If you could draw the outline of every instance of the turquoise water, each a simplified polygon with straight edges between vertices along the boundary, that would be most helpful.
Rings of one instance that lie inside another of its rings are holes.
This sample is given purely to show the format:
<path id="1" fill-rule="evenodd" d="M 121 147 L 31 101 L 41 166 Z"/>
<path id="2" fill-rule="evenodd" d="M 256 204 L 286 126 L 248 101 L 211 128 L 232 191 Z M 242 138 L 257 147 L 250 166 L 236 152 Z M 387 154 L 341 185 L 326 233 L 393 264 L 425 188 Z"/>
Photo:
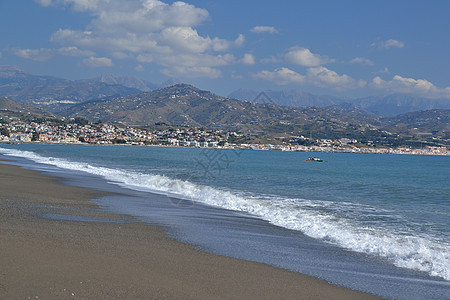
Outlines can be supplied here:
<path id="1" fill-rule="evenodd" d="M 139 147 L 57 145 L 0 145 L 0 153 L 17 156 L 64 169 L 98 176 L 115 185 L 141 193 L 158 193 L 160 201 L 177 210 L 177 215 L 181 221 L 170 221 L 178 238 L 212 251 L 227 255 L 240 257 L 240 252 L 234 249 L 223 250 L 222 241 L 218 238 L 203 238 L 187 228 L 195 223 L 199 216 L 193 217 L 187 221 L 187 216 L 197 214 L 206 207 L 225 210 L 214 213 L 220 222 L 211 217 L 216 234 L 227 235 L 218 225 L 227 216 L 249 217 L 241 225 L 236 221 L 238 227 L 251 226 L 248 220 L 254 219 L 269 224 L 264 230 L 278 232 L 269 236 L 289 236 L 294 240 L 304 236 L 312 241 L 350 253 L 363 256 L 370 260 L 378 260 L 380 265 L 418 273 L 421 280 L 438 282 L 445 293 L 449 289 L 450 273 L 450 163 L 449 157 L 398 155 L 250 151 Z M 125 206 L 116 199 L 101 205 L 145 218 L 152 222 L 159 219 L 149 203 L 145 202 L 148 213 L 143 208 L 143 202 L 129 200 Z M 280 263 L 268 254 L 260 255 L 249 253 L 245 258 L 269 263 L 298 271 L 287 262 Z M 304 160 L 311 156 L 320 156 L 326 163 L 308 162 Z M 323 277 L 318 270 L 307 270 L 313 275 Z M 402 298 L 402 295 L 382 294 L 387 297 Z M 263 247 L 271 247 L 272 239 Z M 182 223 L 186 229 L 174 226 Z M 395 271 L 386 271 L 390 277 Z"/>

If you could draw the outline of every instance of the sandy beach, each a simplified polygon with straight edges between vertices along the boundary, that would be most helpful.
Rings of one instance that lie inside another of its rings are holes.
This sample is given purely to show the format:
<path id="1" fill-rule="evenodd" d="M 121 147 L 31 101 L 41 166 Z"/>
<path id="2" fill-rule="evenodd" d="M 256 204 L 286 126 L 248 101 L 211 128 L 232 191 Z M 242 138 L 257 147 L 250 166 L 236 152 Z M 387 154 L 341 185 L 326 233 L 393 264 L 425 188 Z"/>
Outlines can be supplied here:
<path id="1" fill-rule="evenodd" d="M 200 252 L 191 246 L 169 239 L 162 228 L 140 223 L 128 216 L 107 214 L 89 200 L 102 196 L 98 192 L 60 184 L 57 178 L 2 162 L 0 168 L 0 299 L 222 299 L 379 299 L 374 296 L 332 285 L 319 279 L 257 263 Z M 67 221 L 44 218 L 45 214 L 64 214 L 82 221 Z M 103 222 L 89 222 L 90 217 Z"/>

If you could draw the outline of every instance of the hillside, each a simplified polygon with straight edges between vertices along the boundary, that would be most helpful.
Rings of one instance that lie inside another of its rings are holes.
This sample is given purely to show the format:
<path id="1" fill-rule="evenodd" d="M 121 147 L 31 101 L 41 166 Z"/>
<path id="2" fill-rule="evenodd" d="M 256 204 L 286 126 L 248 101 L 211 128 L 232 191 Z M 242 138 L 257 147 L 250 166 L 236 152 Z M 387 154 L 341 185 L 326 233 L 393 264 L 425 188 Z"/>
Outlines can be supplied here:
<path id="1" fill-rule="evenodd" d="M 35 106 L 22 104 L 12 100 L 4 97 L 0 97 L 0 120 L 8 122 L 14 119 L 19 119 L 24 121 L 28 121 L 36 119 L 52 119 L 57 118 L 55 115 Z"/>
<path id="2" fill-rule="evenodd" d="M 374 116 L 358 110 L 353 106 L 334 106 L 326 108 L 298 108 L 277 106 L 270 103 L 262 104 L 241 101 L 218 96 L 210 92 L 200 90 L 192 86 L 184 84 L 174 86 L 154 91 L 123 97 L 85 103 L 75 106 L 63 113 L 68 117 L 81 117 L 95 121 L 100 120 L 107 122 L 119 122 L 123 124 L 145 126 L 161 123 L 212 128 L 231 129 L 242 131 L 254 134 L 280 134 L 291 135 L 303 133 L 309 135 L 314 134 L 321 137 L 330 136 L 361 136 L 361 132 L 368 130 L 374 130 L 379 123 L 378 119 Z"/>
<path id="3" fill-rule="evenodd" d="M 95 100 L 132 95 L 142 92 L 163 88 L 175 83 L 174 79 L 164 83 L 155 84 L 136 77 L 104 74 L 95 78 L 74 81 L 50 76 L 33 75 L 17 67 L 11 66 L 0 66 L 0 95 L 24 104 L 31 104 L 52 112 L 57 113 L 67 109 L 77 104 Z M 410 95 L 396 94 L 385 96 L 374 96 L 356 99 L 346 99 L 329 96 L 319 96 L 294 90 L 273 91 L 267 90 L 262 93 L 258 91 L 247 89 L 239 89 L 229 95 L 229 98 L 258 103 L 272 103 L 280 106 L 303 107 L 325 107 L 350 103 L 356 106 L 359 110 L 368 112 L 381 117 L 388 117 L 409 112 L 436 109 L 450 109 L 450 99 L 428 99 Z"/>
<path id="4" fill-rule="evenodd" d="M 263 93 L 242 89 L 233 95 L 250 100 L 244 101 L 219 96 L 186 84 L 180 84 L 160 89 L 142 92 L 137 89 L 152 89 L 152 84 L 134 77 L 103 75 L 93 79 L 73 81 L 54 77 L 33 75 L 16 67 L 0 66 L 0 98 L 3 93 L 10 94 L 17 102 L 7 98 L 2 98 L 3 117 L 8 111 L 8 116 L 32 119 L 41 117 L 54 118 L 52 114 L 26 104 L 48 109 L 63 116 L 85 118 L 94 122 L 100 120 L 110 123 L 121 123 L 126 125 L 147 126 L 162 124 L 232 130 L 260 138 L 278 138 L 292 136 L 302 136 L 318 139 L 354 138 L 363 141 L 371 141 L 384 145 L 425 142 L 449 145 L 449 133 L 448 100 L 433 100 L 403 95 L 394 95 L 383 97 L 370 97 L 352 100 L 335 98 L 328 96 L 317 96 L 296 91 L 267 91 Z M 397 113 L 421 108 L 425 108 L 418 112 L 390 116 L 387 112 Z M 436 105 L 445 109 L 435 109 Z"/>
<path id="5" fill-rule="evenodd" d="M 67 108 L 75 104 L 91 100 L 114 96 L 127 95 L 138 93 L 140 90 L 119 85 L 113 85 L 97 81 L 82 80 L 78 81 L 73 81 L 56 77 L 35 75 L 29 73 L 19 68 L 10 66 L 0 66 L 0 96 L 7 97 L 23 104 L 31 104 L 53 112 L 57 112 Z"/>
<path id="6" fill-rule="evenodd" d="M 411 112 L 438 109 L 450 109 L 450 99 L 429 99 L 411 95 L 399 94 L 394 94 L 386 96 L 374 96 L 352 100 L 351 102 L 360 108 L 371 112 L 381 117 L 388 117 L 407 113 Z"/>
<path id="7" fill-rule="evenodd" d="M 381 117 L 386 117 L 393 116 L 410 112 L 437 109 L 450 109 L 450 99 L 432 99 L 424 98 L 412 95 L 400 94 L 395 94 L 384 96 L 375 96 L 353 99 L 346 99 L 328 96 L 318 96 L 303 92 L 292 90 L 273 91 L 269 90 L 264 91 L 265 97 L 257 97 L 262 92 L 246 89 L 240 89 L 231 93 L 229 97 L 245 101 L 252 101 L 256 102 L 265 101 L 269 101 L 282 106 L 306 107 L 311 106 L 323 107 L 345 103 L 351 103 L 361 110 L 369 112 Z"/>
<path id="8" fill-rule="evenodd" d="M 180 84 L 174 86 L 139 94 L 122 97 L 84 103 L 75 106 L 64 112 L 65 117 L 80 117 L 95 121 L 101 120 L 105 122 L 139 126 L 151 126 L 155 124 L 166 124 L 180 126 L 190 126 L 220 129 L 234 130 L 260 138 L 268 138 L 298 136 L 333 139 L 346 137 L 385 145 L 398 144 L 403 142 L 414 143 L 419 141 L 432 143 L 437 140 L 439 144 L 448 143 L 446 110 L 440 110 L 396 117 L 380 119 L 375 115 L 362 110 L 354 104 L 345 103 L 326 107 L 292 107 L 278 106 L 270 102 L 263 104 L 243 101 L 222 97 L 186 84 Z M 407 125 L 423 129 L 416 132 L 404 130 L 404 123 L 407 118 Z M 440 119 L 431 116 L 439 112 L 443 113 Z M 423 121 L 423 127 L 412 120 Z M 435 125 L 429 123 L 430 119 L 437 120 Z"/>
<path id="9" fill-rule="evenodd" d="M 326 96 L 317 96 L 309 93 L 292 90 L 283 90 L 281 91 L 265 90 L 262 95 L 261 92 L 242 88 L 229 94 L 228 97 L 235 99 L 259 103 L 272 102 L 281 106 L 304 107 L 313 107 L 311 106 L 324 107 L 339 104 L 345 101 L 336 97 Z"/>
<path id="10" fill-rule="evenodd" d="M 420 111 L 399 115 L 394 117 L 382 118 L 383 126 L 396 133 L 407 135 L 430 135 L 436 138 L 441 137 L 444 139 L 450 139 L 450 109 L 437 109 L 433 110 Z"/>
<path id="11" fill-rule="evenodd" d="M 134 89 L 143 92 L 159 89 L 177 84 L 180 82 L 174 79 L 170 79 L 164 82 L 160 83 L 153 83 L 142 79 L 135 76 L 129 76 L 106 74 L 101 75 L 94 78 L 79 80 L 79 82 L 99 82 L 104 83 L 110 85 L 118 85 Z"/>
<path id="12" fill-rule="evenodd" d="M 218 96 L 210 92 L 200 90 L 192 86 L 184 84 L 174 86 L 153 91 L 124 97 L 90 102 L 78 105 L 66 111 L 64 115 L 72 117 L 83 117 L 89 119 L 99 119 L 109 122 L 120 122 L 132 125 L 150 125 L 156 123 L 164 123 L 178 125 L 216 127 L 229 127 L 252 124 L 258 122 L 269 123 L 273 122 L 279 117 L 282 121 L 283 116 L 282 112 L 274 110 L 269 118 L 267 108 L 263 105 L 257 105 Z"/>

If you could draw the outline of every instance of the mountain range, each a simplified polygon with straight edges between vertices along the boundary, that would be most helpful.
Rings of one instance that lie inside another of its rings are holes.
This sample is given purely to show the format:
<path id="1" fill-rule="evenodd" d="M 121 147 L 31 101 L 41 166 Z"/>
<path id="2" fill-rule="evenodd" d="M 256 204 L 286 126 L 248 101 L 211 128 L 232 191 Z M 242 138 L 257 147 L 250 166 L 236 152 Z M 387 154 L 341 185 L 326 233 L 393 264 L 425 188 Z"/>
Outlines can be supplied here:
<path id="1" fill-rule="evenodd" d="M 386 117 L 393 116 L 410 112 L 435 109 L 450 109 L 450 99 L 430 99 L 412 95 L 398 94 L 394 94 L 383 96 L 373 96 L 353 99 L 328 96 L 319 96 L 304 92 L 293 90 L 271 91 L 273 90 L 260 91 L 245 89 L 239 89 L 229 94 L 230 98 L 261 103 L 270 102 L 282 106 L 303 107 L 312 106 L 323 107 L 345 103 L 350 103 L 361 109 L 374 114 L 380 117 Z"/>
<path id="2" fill-rule="evenodd" d="M 308 93 L 295 90 L 289 90 L 275 91 L 271 90 L 259 91 L 241 88 L 229 94 L 228 97 L 235 99 L 252 102 L 263 103 L 272 102 L 280 106 L 303 107 L 324 107 L 339 104 L 345 101 L 336 97 L 328 96 L 318 96 Z"/>
<path id="3" fill-rule="evenodd" d="M 104 83 L 110 85 L 120 85 L 129 88 L 135 89 L 144 92 L 158 89 L 177 84 L 179 81 L 175 79 L 171 79 L 166 81 L 162 83 L 153 83 L 139 78 L 135 76 L 128 76 L 105 74 L 99 76 L 91 79 L 83 80 L 80 81 L 93 82 L 97 82 Z"/>
<path id="4" fill-rule="evenodd" d="M 4 109 L 13 108 L 21 114 L 25 111 L 51 117 L 52 113 L 69 118 L 84 118 L 90 120 L 141 126 L 152 126 L 156 124 L 165 124 L 181 126 L 191 126 L 240 131 L 252 136 L 269 137 L 303 136 L 318 138 L 340 138 L 347 137 L 387 144 L 400 140 L 424 140 L 439 144 L 448 144 L 450 128 L 448 100 L 432 100 L 403 95 L 392 95 L 384 97 L 370 97 L 358 99 L 344 99 L 328 96 L 318 96 L 296 91 L 268 91 L 260 92 L 242 89 L 232 94 L 233 97 L 222 97 L 186 84 L 178 84 L 167 87 L 163 84 L 152 84 L 135 77 L 104 75 L 91 79 L 73 81 L 54 77 L 33 75 L 16 67 L 0 67 L 0 96 L 6 96 L 20 103 L 13 104 L 10 99 L 4 98 L 0 99 Z M 407 112 L 399 115 L 393 116 L 387 112 L 386 107 L 392 112 Z M 39 112 L 31 112 L 31 105 L 41 108 Z M 425 111 L 408 112 L 422 107 Z M 238 100 L 233 98 L 242 98 L 247 101 Z M 47 114 L 43 109 L 53 112 Z"/>
<path id="5" fill-rule="evenodd" d="M 163 83 L 152 83 L 133 76 L 127 76 L 104 74 L 94 78 L 74 81 L 56 77 L 31 74 L 24 70 L 14 66 L 0 66 L 0 95 L 12 99 L 21 103 L 32 104 L 52 112 L 60 112 L 76 104 L 94 100 L 131 95 L 142 92 L 146 92 L 174 85 L 181 82 L 173 79 Z M 324 107 L 346 103 L 350 103 L 361 109 L 381 117 L 388 117 L 415 111 L 438 109 L 450 109 L 450 99 L 429 99 L 412 95 L 398 94 L 350 99 L 323 95 L 316 95 L 295 90 L 270 91 L 272 90 L 259 91 L 241 88 L 229 94 L 229 98 L 252 102 L 264 103 L 270 102 L 279 106 L 304 107 Z"/>
<path id="6" fill-rule="evenodd" d="M 4 96 L 24 104 L 30 104 L 56 113 L 64 110 L 67 108 L 79 103 L 115 96 L 120 96 L 129 95 L 160 88 L 174 83 L 174 80 L 159 84 L 150 83 L 136 77 L 126 76 L 117 76 L 105 74 L 91 79 L 76 80 L 74 81 L 56 77 L 31 74 L 22 69 L 12 66 L 0 66 L 0 96 Z"/>
<path id="7" fill-rule="evenodd" d="M 388 144 L 400 138 L 414 140 L 414 137 L 442 139 L 449 139 L 450 125 L 450 110 L 440 109 L 411 113 L 394 117 L 381 118 L 369 112 L 362 110 L 353 104 L 347 103 L 324 107 L 295 107 L 279 106 L 269 102 L 263 103 L 249 102 L 218 96 L 208 91 L 204 91 L 188 84 L 179 84 L 174 86 L 133 95 L 87 102 L 76 105 L 62 113 L 69 118 L 84 118 L 92 121 L 117 122 L 128 125 L 143 126 L 150 126 L 156 124 L 167 124 L 181 126 L 191 126 L 240 131 L 249 135 L 264 137 L 282 137 L 303 135 L 307 137 L 322 138 L 355 138 L 361 140 L 370 140 L 380 143 Z"/>
<path id="8" fill-rule="evenodd" d="M 91 80 L 85 80 L 75 81 L 49 76 L 34 75 L 16 67 L 4 66 L 0 66 L 0 96 L 4 96 L 24 104 L 31 104 L 53 112 L 58 112 L 75 104 L 95 99 L 103 98 L 111 96 L 136 94 L 141 90 L 126 87 L 122 85 L 113 85 Z"/>

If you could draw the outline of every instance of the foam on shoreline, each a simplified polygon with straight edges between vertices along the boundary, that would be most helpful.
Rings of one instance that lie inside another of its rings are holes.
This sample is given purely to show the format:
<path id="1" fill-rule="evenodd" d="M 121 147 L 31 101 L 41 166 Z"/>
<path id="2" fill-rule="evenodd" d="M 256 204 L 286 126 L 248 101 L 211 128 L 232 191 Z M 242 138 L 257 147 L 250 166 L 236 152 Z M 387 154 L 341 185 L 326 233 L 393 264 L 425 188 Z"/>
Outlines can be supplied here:
<path id="1" fill-rule="evenodd" d="M 7 149 L 0 149 L 4 154 L 24 157 L 39 163 L 48 164 L 65 169 L 85 172 L 103 177 L 110 182 L 128 188 L 162 194 L 170 194 L 178 197 L 226 209 L 248 213 L 270 222 L 275 225 L 289 229 L 300 231 L 311 237 L 354 251 L 386 258 L 397 266 L 410 269 L 424 271 L 431 275 L 450 280 L 450 244 L 446 241 L 429 236 L 417 236 L 383 227 L 383 218 L 389 217 L 389 212 L 374 211 L 373 207 L 346 203 L 338 203 L 326 201 L 314 201 L 302 199 L 289 199 L 239 193 L 196 184 L 191 182 L 168 178 L 164 176 L 127 171 L 69 161 L 64 159 L 39 156 L 32 152 Z M 344 216 L 349 211 L 364 214 L 373 218 L 371 226 L 364 225 Z"/>

